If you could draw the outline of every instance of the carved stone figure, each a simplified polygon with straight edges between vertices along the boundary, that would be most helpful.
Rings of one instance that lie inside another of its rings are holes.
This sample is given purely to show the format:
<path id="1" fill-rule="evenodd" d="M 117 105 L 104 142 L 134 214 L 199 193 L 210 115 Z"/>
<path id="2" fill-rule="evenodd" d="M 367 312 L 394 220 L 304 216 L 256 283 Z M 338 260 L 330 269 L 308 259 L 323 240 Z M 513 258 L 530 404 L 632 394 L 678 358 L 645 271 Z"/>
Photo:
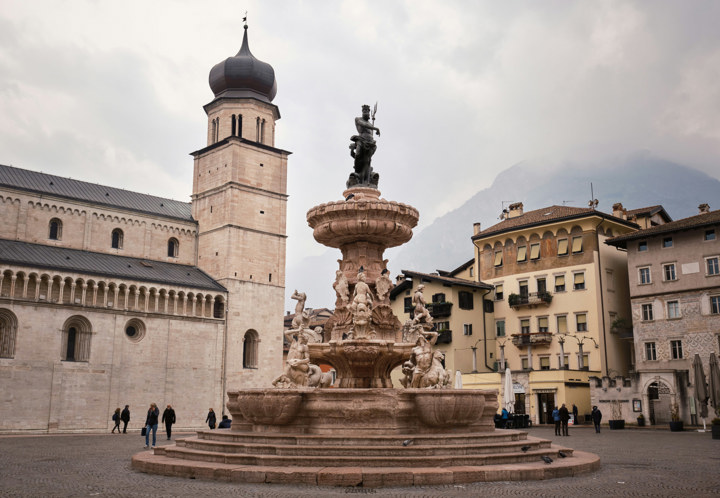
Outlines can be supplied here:
<path id="1" fill-rule="evenodd" d="M 287 388 L 306 387 L 308 383 L 310 364 L 308 342 L 307 336 L 300 332 L 297 337 L 296 348 L 292 359 L 289 353 L 284 373 L 282 374 L 272 382 L 273 386 L 280 388 Z"/>
<path id="2" fill-rule="evenodd" d="M 348 281 L 343 271 L 338 269 L 336 272 L 336 281 L 332 284 L 337 296 L 336 307 L 343 308 L 347 306 L 349 301 L 349 290 Z"/>
<path id="3" fill-rule="evenodd" d="M 319 366 L 314 364 L 310 364 L 309 370 L 308 383 L 308 387 L 313 387 L 326 388 L 332 385 L 332 372 L 322 372 Z"/>
<path id="4" fill-rule="evenodd" d="M 366 278 L 364 272 L 359 272 L 357 276 L 357 282 L 355 285 L 353 296 L 353 302 L 351 306 L 353 312 L 357 309 L 358 305 L 362 304 L 371 309 L 372 297 L 370 289 L 366 282 Z"/>
<path id="5" fill-rule="evenodd" d="M 423 295 L 424 285 L 419 284 L 412 299 L 412 304 L 415 306 L 413 324 L 422 324 L 426 326 L 431 325 L 433 320 L 429 312 L 426 307 L 426 303 Z"/>
<path id="6" fill-rule="evenodd" d="M 307 328 L 303 326 L 303 315 L 305 304 L 307 298 L 305 293 L 299 293 L 296 289 L 291 296 L 290 298 L 298 301 L 295 308 L 295 315 L 292 321 L 292 329 L 300 329 Z M 308 322 L 309 324 L 309 317 L 307 317 Z"/>
<path id="7" fill-rule="evenodd" d="M 354 170 L 347 182 L 347 188 L 357 185 L 365 185 L 377 187 L 378 183 L 379 175 L 373 172 L 371 165 L 371 159 L 377 148 L 373 135 L 374 130 L 380 137 L 380 129 L 374 126 L 374 116 L 377 106 L 373 114 L 371 123 L 370 107 L 367 105 L 362 105 L 362 116 L 355 119 L 355 123 L 358 134 L 351 137 L 350 154 L 354 159 Z"/>
<path id="8" fill-rule="evenodd" d="M 388 302 L 389 294 L 394 285 L 391 280 L 388 276 L 388 270 L 384 269 L 381 274 L 376 280 L 375 283 L 377 298 L 378 302 L 383 303 Z"/>

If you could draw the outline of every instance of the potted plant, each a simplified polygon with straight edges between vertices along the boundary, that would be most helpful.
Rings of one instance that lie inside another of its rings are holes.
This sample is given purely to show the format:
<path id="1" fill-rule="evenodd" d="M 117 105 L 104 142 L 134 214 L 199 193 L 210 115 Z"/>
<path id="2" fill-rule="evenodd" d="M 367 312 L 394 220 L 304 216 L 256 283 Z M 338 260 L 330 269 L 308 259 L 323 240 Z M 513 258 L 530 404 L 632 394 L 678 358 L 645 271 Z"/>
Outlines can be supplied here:
<path id="1" fill-rule="evenodd" d="M 553 296 L 547 291 L 540 291 L 542 292 L 538 292 L 538 298 L 544 302 L 549 304 L 552 302 Z"/>
<path id="2" fill-rule="evenodd" d="M 711 423 L 712 439 L 720 439 L 720 418 L 717 417 L 713 419 Z"/>
<path id="3" fill-rule="evenodd" d="M 520 302 L 520 295 L 515 293 L 511 293 L 508 297 L 508 303 L 510 306 L 514 306 L 519 304 Z"/>
<path id="4" fill-rule="evenodd" d="M 608 422 L 611 430 L 617 430 L 624 429 L 625 421 L 622 417 L 622 408 L 618 400 L 614 400 L 611 402 L 612 418 Z"/>
<path id="5" fill-rule="evenodd" d="M 669 422 L 670 426 L 670 430 L 674 432 L 683 431 L 683 422 L 679 416 L 679 406 L 676 400 L 674 400 L 671 409 L 671 421 Z"/>
<path id="6" fill-rule="evenodd" d="M 641 427 L 645 426 L 645 419 L 643 414 L 641 413 L 637 418 L 637 422 L 639 427 Z"/>

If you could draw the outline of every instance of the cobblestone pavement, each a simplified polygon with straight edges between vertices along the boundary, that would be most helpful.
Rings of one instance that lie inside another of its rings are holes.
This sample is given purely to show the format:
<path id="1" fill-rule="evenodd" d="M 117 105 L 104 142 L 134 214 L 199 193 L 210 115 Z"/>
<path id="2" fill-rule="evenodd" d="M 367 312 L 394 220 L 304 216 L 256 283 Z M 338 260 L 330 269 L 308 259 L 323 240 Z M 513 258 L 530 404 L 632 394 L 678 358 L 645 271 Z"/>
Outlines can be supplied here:
<path id="1" fill-rule="evenodd" d="M 326 488 L 279 485 L 238 484 L 167 477 L 140 473 L 130 469 L 130 459 L 133 454 L 143 450 L 144 440 L 138 433 L 127 434 L 0 436 L 0 496 L 6 497 L 194 497 L 211 496 L 215 498 L 227 496 L 256 497 L 331 497 L 363 494 L 386 497 L 420 496 L 425 497 L 494 496 L 564 496 L 578 498 L 597 496 L 669 496 L 686 497 L 720 496 L 720 441 L 711 439 L 711 434 L 688 430 L 680 433 L 650 429 L 603 430 L 602 434 L 595 434 L 591 427 L 572 427 L 570 437 L 555 437 L 552 428 L 535 427 L 529 430 L 531 435 L 553 440 L 572 448 L 596 453 L 601 457 L 602 466 L 599 471 L 578 477 L 526 482 L 501 482 L 385 489 L 341 488 Z M 158 439 L 160 445 L 173 443 Z"/>

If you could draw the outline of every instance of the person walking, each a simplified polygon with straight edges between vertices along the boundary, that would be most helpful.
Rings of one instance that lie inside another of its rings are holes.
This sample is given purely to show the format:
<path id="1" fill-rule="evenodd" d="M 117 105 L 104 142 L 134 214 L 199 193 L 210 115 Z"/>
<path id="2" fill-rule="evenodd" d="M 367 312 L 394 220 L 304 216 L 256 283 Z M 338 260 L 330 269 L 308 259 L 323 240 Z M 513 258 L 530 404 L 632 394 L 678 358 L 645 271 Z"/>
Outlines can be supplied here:
<path id="1" fill-rule="evenodd" d="M 111 432 L 112 433 L 114 433 L 116 428 L 118 432 L 120 435 L 121 409 L 118 407 L 115 411 L 112 416 L 112 420 L 114 421 L 114 426 Z"/>
<path id="2" fill-rule="evenodd" d="M 569 436 L 568 429 L 568 422 L 570 418 L 570 414 L 564 402 L 559 410 L 559 414 L 561 423 L 562 433 L 563 436 Z"/>
<path id="3" fill-rule="evenodd" d="M 578 417 L 578 409 L 577 407 L 573 402 L 572 407 L 573 421 L 574 425 L 578 425 L 579 424 Z"/>
<path id="4" fill-rule="evenodd" d="M 159 410 L 155 403 L 151 403 L 147 413 L 145 424 L 146 429 L 145 440 L 145 449 L 148 449 L 149 445 L 149 439 L 150 433 L 152 430 L 152 448 L 156 448 L 156 434 L 158 426 Z"/>
<path id="5" fill-rule="evenodd" d="M 600 410 L 599 410 L 597 406 L 593 406 L 592 408 L 591 415 L 595 429 L 596 433 L 600 433 L 600 425 L 602 418 L 602 414 Z"/>
<path id="6" fill-rule="evenodd" d="M 130 420 L 130 416 L 129 405 L 125 405 L 125 407 L 122 412 L 120 417 L 124 425 L 123 428 L 123 434 L 126 434 L 127 426 Z"/>
<path id="7" fill-rule="evenodd" d="M 165 425 L 166 429 L 167 439 L 170 440 L 171 438 L 172 426 L 176 421 L 175 411 L 169 403 L 164 411 L 162 417 L 162 421 Z"/>
<path id="8" fill-rule="evenodd" d="M 552 410 L 551 416 L 554 422 L 555 426 L 555 435 L 557 436 L 561 436 L 561 421 L 559 411 L 557 406 L 555 406 L 553 412 Z"/>
<path id="9" fill-rule="evenodd" d="M 206 418 L 206 423 L 208 423 L 210 430 L 215 429 L 216 423 L 216 415 L 213 409 L 214 408 L 210 408 L 208 414 Z"/>

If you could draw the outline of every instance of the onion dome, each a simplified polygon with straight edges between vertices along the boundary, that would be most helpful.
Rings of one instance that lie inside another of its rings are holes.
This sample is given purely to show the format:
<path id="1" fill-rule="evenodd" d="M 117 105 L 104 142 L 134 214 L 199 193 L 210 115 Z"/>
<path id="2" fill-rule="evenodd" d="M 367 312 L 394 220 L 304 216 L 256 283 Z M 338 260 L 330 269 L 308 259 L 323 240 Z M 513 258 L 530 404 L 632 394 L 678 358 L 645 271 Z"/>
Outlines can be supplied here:
<path id="1" fill-rule="evenodd" d="M 252 97 L 270 103 L 275 97 L 277 90 L 277 85 L 274 71 L 271 65 L 261 61 L 254 57 L 249 49 L 247 33 L 248 26 L 245 25 L 242 46 L 237 55 L 215 65 L 211 70 L 209 76 L 209 85 L 216 98 L 221 97 Z"/>

